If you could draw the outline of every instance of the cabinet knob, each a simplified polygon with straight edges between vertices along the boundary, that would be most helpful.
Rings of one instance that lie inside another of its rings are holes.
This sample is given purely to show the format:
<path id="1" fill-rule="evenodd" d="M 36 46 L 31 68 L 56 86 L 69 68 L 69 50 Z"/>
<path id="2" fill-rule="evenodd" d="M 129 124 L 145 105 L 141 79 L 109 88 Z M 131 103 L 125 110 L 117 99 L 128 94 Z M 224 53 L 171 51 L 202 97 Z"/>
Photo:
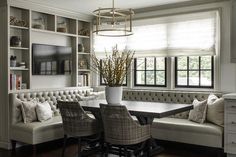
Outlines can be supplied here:
<path id="1" fill-rule="evenodd" d="M 236 144 L 236 142 L 232 142 L 232 144 Z"/>
<path id="2" fill-rule="evenodd" d="M 236 106 L 231 106 L 231 108 L 236 108 Z"/>
<path id="3" fill-rule="evenodd" d="M 232 121 L 231 124 L 235 125 L 236 123 L 236 122 Z"/>

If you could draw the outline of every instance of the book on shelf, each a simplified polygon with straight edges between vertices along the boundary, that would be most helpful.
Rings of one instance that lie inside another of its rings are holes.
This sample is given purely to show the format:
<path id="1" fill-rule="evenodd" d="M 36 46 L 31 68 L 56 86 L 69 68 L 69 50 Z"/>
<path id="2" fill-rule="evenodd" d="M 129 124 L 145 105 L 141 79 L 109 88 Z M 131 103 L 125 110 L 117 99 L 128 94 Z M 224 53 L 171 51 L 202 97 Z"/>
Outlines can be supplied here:
<path id="1" fill-rule="evenodd" d="M 88 74 L 79 74 L 78 77 L 78 86 L 88 86 L 89 85 L 90 75 Z"/>
<path id="2" fill-rule="evenodd" d="M 22 77 L 19 75 L 14 74 L 10 74 L 10 90 L 20 90 L 21 89 L 22 81 Z"/>

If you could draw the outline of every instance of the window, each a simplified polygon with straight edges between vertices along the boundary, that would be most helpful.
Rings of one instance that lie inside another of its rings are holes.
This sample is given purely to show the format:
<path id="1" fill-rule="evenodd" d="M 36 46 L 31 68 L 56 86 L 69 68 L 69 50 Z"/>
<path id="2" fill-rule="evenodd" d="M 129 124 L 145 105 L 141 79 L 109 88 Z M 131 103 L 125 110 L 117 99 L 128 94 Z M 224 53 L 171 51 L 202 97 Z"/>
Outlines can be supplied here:
<path id="1" fill-rule="evenodd" d="M 214 73 L 218 73 L 218 71 L 214 71 L 214 56 L 218 56 L 217 49 L 219 40 L 218 39 L 220 30 L 219 29 L 219 10 L 210 10 L 212 11 L 197 12 L 167 16 L 156 17 L 134 20 L 133 23 L 133 30 L 134 34 L 132 36 L 116 38 L 94 36 L 94 53 L 102 58 L 105 55 L 104 50 L 109 50 L 112 46 L 117 44 L 120 50 L 127 48 L 135 51 L 134 70 L 134 75 L 129 76 L 127 80 L 131 80 L 134 82 L 134 86 L 166 87 L 174 88 L 175 87 L 202 88 L 213 88 L 216 83 L 214 80 Z M 166 63 L 167 57 L 170 64 Z M 167 79 L 167 71 L 169 71 L 168 75 L 169 79 Z M 176 58 L 172 60 L 169 58 L 171 57 Z M 170 72 L 175 71 L 175 74 Z"/>
<path id="2" fill-rule="evenodd" d="M 202 88 L 213 88 L 214 76 L 214 72 L 213 67 L 214 65 L 212 56 L 192 56 L 190 57 L 176 57 L 175 60 L 175 75 L 176 73 L 175 81 L 176 87 L 190 87 L 195 88 L 193 87 Z"/>
<path id="3" fill-rule="evenodd" d="M 134 70 L 135 86 L 153 86 L 162 87 L 166 87 L 166 58 L 162 57 L 150 57 L 146 58 L 136 58 L 134 61 Z"/>

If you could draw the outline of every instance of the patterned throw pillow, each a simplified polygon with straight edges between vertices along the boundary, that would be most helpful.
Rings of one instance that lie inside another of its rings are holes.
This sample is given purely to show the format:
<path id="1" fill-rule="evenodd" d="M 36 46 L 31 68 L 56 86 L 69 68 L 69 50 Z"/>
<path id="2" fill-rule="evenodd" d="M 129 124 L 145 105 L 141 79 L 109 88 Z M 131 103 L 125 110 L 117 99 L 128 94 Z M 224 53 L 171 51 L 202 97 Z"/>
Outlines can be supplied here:
<path id="1" fill-rule="evenodd" d="M 31 101 L 23 101 L 21 107 L 22 115 L 24 123 L 31 123 L 29 122 L 37 121 L 37 117 L 36 112 L 37 101 L 33 100 Z"/>
<path id="2" fill-rule="evenodd" d="M 191 110 L 189 114 L 189 118 L 187 118 L 191 121 L 193 121 L 199 123 L 204 123 L 204 122 L 206 118 L 207 104 L 207 100 L 201 101 L 201 102 L 196 99 L 193 101 L 194 109 Z"/>
<path id="3" fill-rule="evenodd" d="M 210 94 L 207 101 L 208 108 L 207 111 L 207 121 L 211 122 L 220 126 L 223 126 L 224 124 L 224 100 L 223 98 L 219 98 L 213 94 Z"/>

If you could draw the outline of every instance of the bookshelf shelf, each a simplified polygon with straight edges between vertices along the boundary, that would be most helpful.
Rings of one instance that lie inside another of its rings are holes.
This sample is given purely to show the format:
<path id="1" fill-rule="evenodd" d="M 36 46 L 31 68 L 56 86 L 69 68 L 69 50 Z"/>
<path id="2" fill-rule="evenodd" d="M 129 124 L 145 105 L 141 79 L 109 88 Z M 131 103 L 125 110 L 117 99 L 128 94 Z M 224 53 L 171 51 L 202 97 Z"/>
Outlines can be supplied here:
<path id="1" fill-rule="evenodd" d="M 10 49 L 21 50 L 29 50 L 29 48 L 23 47 L 10 47 Z"/>
<path id="2" fill-rule="evenodd" d="M 90 70 L 88 69 L 78 69 L 79 72 L 90 72 Z"/>
<path id="3" fill-rule="evenodd" d="M 19 29 L 25 30 L 29 30 L 29 28 L 28 27 L 24 27 L 20 26 L 10 25 L 10 28 Z"/>
<path id="4" fill-rule="evenodd" d="M 28 68 L 16 67 L 10 67 L 10 70 L 13 71 L 28 71 L 29 69 Z"/>
<path id="5" fill-rule="evenodd" d="M 79 38 L 84 38 L 89 39 L 90 37 L 90 36 L 78 35 Z"/>
<path id="6" fill-rule="evenodd" d="M 78 35 L 67 33 L 57 32 L 48 30 L 38 29 L 32 28 L 32 31 L 37 32 L 45 33 L 49 33 L 59 35 L 67 36 L 71 37 L 75 37 Z"/>
<path id="7" fill-rule="evenodd" d="M 90 55 L 90 53 L 84 52 L 78 52 L 78 55 Z"/>

